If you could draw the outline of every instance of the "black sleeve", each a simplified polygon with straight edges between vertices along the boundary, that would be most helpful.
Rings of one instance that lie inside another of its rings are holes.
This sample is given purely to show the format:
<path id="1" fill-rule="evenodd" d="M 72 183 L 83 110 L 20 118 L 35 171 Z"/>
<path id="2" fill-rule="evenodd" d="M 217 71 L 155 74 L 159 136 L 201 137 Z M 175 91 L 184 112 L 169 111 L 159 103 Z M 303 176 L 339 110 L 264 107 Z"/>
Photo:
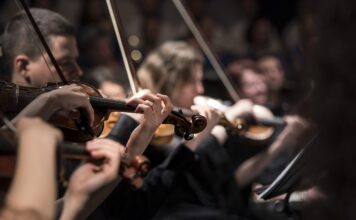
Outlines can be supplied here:
<path id="1" fill-rule="evenodd" d="M 121 143 L 122 145 L 126 145 L 129 139 L 131 134 L 136 127 L 137 127 L 139 123 L 130 117 L 126 115 L 121 115 L 119 119 L 116 123 L 114 127 L 111 131 L 107 137 L 108 138 L 117 142 Z"/>
<path id="2" fill-rule="evenodd" d="M 198 147 L 196 153 L 201 156 L 199 156 L 201 159 L 204 158 L 209 161 L 212 165 L 212 166 L 217 167 L 222 166 L 220 165 L 225 164 L 228 159 L 228 156 L 223 146 L 221 146 L 215 136 L 210 134 L 200 143 Z"/>
<path id="3" fill-rule="evenodd" d="M 199 145 L 197 149 L 196 153 L 199 157 L 199 161 L 195 166 L 190 169 L 189 175 L 197 182 L 208 191 L 218 191 L 219 189 L 226 179 L 230 177 L 232 172 L 231 162 L 225 148 L 221 146 L 217 139 L 212 135 L 208 135 Z"/>
<path id="4" fill-rule="evenodd" d="M 149 219 L 153 217 L 164 202 L 174 187 L 178 177 L 195 162 L 196 156 L 193 152 L 183 145 L 181 145 L 160 165 L 151 170 L 145 178 L 144 186 L 140 189 L 133 189 L 127 182 L 121 182 L 100 207 L 105 209 L 113 219 Z"/>

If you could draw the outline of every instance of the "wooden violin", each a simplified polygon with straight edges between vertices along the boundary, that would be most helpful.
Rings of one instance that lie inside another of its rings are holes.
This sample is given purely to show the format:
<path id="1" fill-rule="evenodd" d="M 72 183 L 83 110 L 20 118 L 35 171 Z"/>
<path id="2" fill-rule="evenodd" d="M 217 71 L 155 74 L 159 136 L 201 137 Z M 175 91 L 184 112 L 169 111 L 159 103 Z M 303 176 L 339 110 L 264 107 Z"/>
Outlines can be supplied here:
<path id="1" fill-rule="evenodd" d="M 0 132 L 0 191 L 6 191 L 13 176 L 14 175 L 16 162 L 17 144 L 15 140 L 14 134 L 12 131 L 5 129 L 1 129 Z M 143 184 L 143 179 L 147 174 L 149 170 L 150 164 L 149 160 L 145 156 L 141 155 L 133 159 L 131 163 L 128 164 L 122 161 L 120 164 L 120 169 L 119 174 L 123 179 L 131 184 L 136 188 L 140 188 Z M 83 145 L 75 144 L 73 143 L 63 142 L 58 144 L 57 150 L 58 158 L 63 159 L 86 160 L 91 161 L 94 163 L 100 164 L 103 160 L 93 159 Z M 59 161 L 59 165 L 62 163 Z"/>
<path id="2" fill-rule="evenodd" d="M 283 118 L 273 116 L 272 112 L 268 109 L 260 105 L 252 105 L 252 115 L 248 117 L 238 118 L 231 122 L 224 116 L 220 119 L 219 124 L 224 126 L 230 134 L 238 134 L 248 140 L 258 143 L 263 143 L 270 138 L 274 131 L 274 128 L 278 126 L 285 126 L 286 124 Z M 223 112 L 224 112 L 231 107 L 225 104 L 224 104 L 219 100 L 214 99 L 209 97 L 201 96 L 197 96 L 194 100 L 194 104 L 208 106 Z"/>
<path id="3" fill-rule="evenodd" d="M 37 97 L 42 94 L 58 88 L 57 85 L 51 85 L 41 88 L 36 88 L 26 87 L 3 81 L 0 81 L 0 103 L 9 103 L 6 105 L 1 105 L 0 110 L 6 115 L 12 117 L 19 113 L 21 110 Z M 86 84 L 80 83 L 74 83 L 77 85 L 81 86 L 83 92 L 89 95 L 90 101 L 95 111 L 95 115 L 93 129 L 95 136 L 99 136 L 103 129 L 103 123 L 110 111 L 130 112 L 134 112 L 137 106 L 130 106 L 124 101 L 106 99 L 102 97 L 98 90 Z M 170 124 L 174 125 L 176 134 L 188 140 L 193 138 L 193 134 L 201 132 L 206 126 L 206 118 L 197 114 L 191 115 L 191 121 L 187 120 L 183 115 L 173 110 L 164 121 L 163 124 Z M 50 118 L 50 122 L 60 128 L 63 132 L 66 140 L 78 142 L 83 142 L 92 139 L 92 136 L 77 122 L 81 120 L 79 116 L 72 118 L 65 117 L 59 114 L 56 114 Z"/>

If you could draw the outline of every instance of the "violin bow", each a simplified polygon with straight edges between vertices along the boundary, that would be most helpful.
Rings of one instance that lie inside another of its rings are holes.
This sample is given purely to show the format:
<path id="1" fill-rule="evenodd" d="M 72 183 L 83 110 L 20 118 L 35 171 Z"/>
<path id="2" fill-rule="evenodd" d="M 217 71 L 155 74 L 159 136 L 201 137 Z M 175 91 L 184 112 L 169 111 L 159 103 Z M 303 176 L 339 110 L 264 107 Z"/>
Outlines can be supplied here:
<path id="1" fill-rule="evenodd" d="M 34 18 L 31 13 L 29 8 L 25 2 L 24 0 L 15 0 L 18 6 L 18 1 L 20 1 L 22 7 L 25 12 L 26 15 L 30 22 L 30 23 L 38 37 L 44 48 L 46 53 L 47 53 L 49 58 L 62 82 L 66 85 L 68 85 L 69 84 L 64 75 L 52 52 L 47 43 Z M 86 117 L 81 109 L 79 109 L 80 113 L 81 121 L 83 124 L 83 128 L 93 137 L 95 136 L 93 130 L 88 123 L 87 117 Z M 78 127 L 80 127 L 79 123 L 80 122 L 76 121 Z M 47 62 L 46 63 L 47 65 L 50 70 L 50 68 Z"/>
<path id="2" fill-rule="evenodd" d="M 232 99 L 237 102 L 240 98 L 233 85 L 231 80 L 218 60 L 217 56 L 209 46 L 207 42 L 206 38 L 200 30 L 196 22 L 193 18 L 192 12 L 188 10 L 186 6 L 179 0 L 172 0 L 172 1 L 180 14 L 199 45 L 220 79 Z"/>
<path id="3" fill-rule="evenodd" d="M 4 126 L 8 128 L 11 132 L 16 133 L 16 129 L 12 122 L 3 114 L 4 113 L 0 111 L 0 119 L 4 124 Z"/>
<path id="4" fill-rule="evenodd" d="M 124 64 L 128 77 L 130 85 L 132 92 L 132 94 L 136 94 L 138 92 L 138 88 L 136 87 L 141 87 L 140 83 L 137 76 L 132 60 L 130 59 L 130 55 L 128 47 L 128 44 L 123 25 L 122 24 L 120 14 L 117 6 L 115 2 L 115 0 L 106 0 L 106 4 L 108 8 L 110 16 L 113 26 L 116 37 L 116 38 L 118 42 L 122 57 L 123 57 Z"/>

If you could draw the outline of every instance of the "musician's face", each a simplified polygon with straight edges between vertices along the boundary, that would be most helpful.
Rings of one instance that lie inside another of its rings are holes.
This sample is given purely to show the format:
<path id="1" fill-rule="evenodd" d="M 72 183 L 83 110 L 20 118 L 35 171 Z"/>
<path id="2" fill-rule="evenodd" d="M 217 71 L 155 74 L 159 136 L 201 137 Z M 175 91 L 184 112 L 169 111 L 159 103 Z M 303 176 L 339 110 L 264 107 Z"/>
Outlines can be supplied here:
<path id="1" fill-rule="evenodd" d="M 267 83 L 269 87 L 272 91 L 277 91 L 281 89 L 284 83 L 284 73 L 282 65 L 279 59 L 271 56 L 259 60 L 258 65 L 261 72 L 264 76 Z"/>
<path id="2" fill-rule="evenodd" d="M 51 46 L 51 50 L 65 77 L 69 81 L 79 81 L 82 72 L 76 60 L 78 56 L 78 51 L 75 37 L 69 36 L 52 36 L 50 44 Z M 29 59 L 27 64 L 22 69 L 20 66 L 20 75 L 24 78 L 28 85 L 36 87 L 43 86 L 50 82 L 61 82 L 60 78 L 56 72 L 54 67 L 50 61 L 47 54 L 45 55 L 33 60 Z"/>
<path id="3" fill-rule="evenodd" d="M 267 103 L 268 99 L 268 90 L 267 86 L 264 81 L 263 76 L 250 69 L 247 69 L 243 71 L 241 81 L 241 89 L 245 97 L 252 100 L 255 104 L 263 105 Z"/>
<path id="4" fill-rule="evenodd" d="M 191 77 L 189 81 L 187 82 L 182 82 L 182 85 L 177 85 L 177 87 L 174 93 L 174 104 L 180 107 L 188 108 L 189 109 L 193 104 L 194 99 L 195 97 L 204 93 L 204 87 L 202 82 L 203 78 L 203 68 L 202 64 L 198 63 L 194 64 L 191 68 Z"/>

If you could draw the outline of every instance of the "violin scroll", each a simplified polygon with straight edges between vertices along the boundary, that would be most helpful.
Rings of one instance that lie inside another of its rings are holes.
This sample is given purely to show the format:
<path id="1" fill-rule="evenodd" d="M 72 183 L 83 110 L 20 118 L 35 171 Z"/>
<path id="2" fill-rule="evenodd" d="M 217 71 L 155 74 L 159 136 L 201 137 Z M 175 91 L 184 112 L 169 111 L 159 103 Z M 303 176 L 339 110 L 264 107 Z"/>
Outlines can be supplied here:
<path id="1" fill-rule="evenodd" d="M 192 133 L 199 133 L 204 130 L 207 125 L 207 121 L 205 117 L 201 115 L 197 114 L 194 114 L 192 117 Z"/>

